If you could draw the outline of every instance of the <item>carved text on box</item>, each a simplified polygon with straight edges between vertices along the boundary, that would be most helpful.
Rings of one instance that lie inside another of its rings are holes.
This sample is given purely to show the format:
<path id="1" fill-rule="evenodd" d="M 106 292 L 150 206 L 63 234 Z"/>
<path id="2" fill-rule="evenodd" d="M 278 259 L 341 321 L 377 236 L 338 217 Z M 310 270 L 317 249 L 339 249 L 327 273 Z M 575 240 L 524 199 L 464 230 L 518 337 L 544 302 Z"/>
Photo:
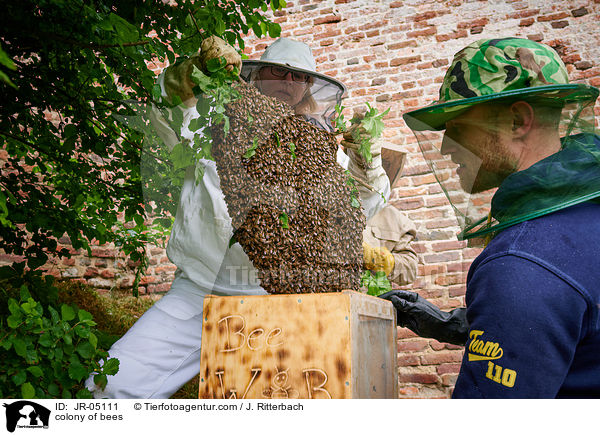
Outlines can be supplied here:
<path id="1" fill-rule="evenodd" d="M 248 369 L 248 376 L 242 388 L 237 385 L 229 385 L 225 368 L 218 368 L 214 373 L 217 383 L 215 393 L 225 399 L 245 398 L 251 390 L 260 389 L 261 395 L 251 394 L 252 397 L 259 397 L 277 399 L 300 398 L 303 393 L 305 398 L 333 398 L 326 387 L 328 376 L 325 370 L 313 367 L 305 368 L 294 371 L 289 367 L 276 366 L 274 373 L 269 379 L 259 379 L 261 374 L 265 371 L 263 367 L 256 367 L 256 363 L 253 363 L 254 367 Z M 260 357 L 268 364 L 267 351 L 277 348 L 285 350 L 286 344 L 283 329 L 278 327 L 270 328 L 256 327 L 252 329 L 248 328 L 245 317 L 238 314 L 232 314 L 223 317 L 217 322 L 222 338 L 217 351 L 226 359 L 233 357 L 241 352 L 261 352 L 266 355 Z M 237 366 L 235 372 L 240 372 Z"/>

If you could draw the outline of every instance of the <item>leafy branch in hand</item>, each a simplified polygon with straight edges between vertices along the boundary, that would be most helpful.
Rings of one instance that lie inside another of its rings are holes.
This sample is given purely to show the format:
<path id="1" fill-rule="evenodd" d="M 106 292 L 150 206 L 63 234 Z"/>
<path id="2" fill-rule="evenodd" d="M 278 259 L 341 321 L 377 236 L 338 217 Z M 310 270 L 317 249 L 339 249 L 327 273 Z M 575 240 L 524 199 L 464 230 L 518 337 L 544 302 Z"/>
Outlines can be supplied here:
<path id="1" fill-rule="evenodd" d="M 344 106 L 336 105 L 335 109 L 336 113 L 335 122 L 337 133 L 345 133 L 350 131 L 354 142 L 360 145 L 358 152 L 360 156 L 364 158 L 369 164 L 372 160 L 371 147 L 375 140 L 381 136 L 384 128 L 383 117 L 389 112 L 390 108 L 386 109 L 383 113 L 380 113 L 367 102 L 367 112 L 363 115 L 356 114 L 350 121 L 350 127 L 347 128 L 343 113 Z"/>

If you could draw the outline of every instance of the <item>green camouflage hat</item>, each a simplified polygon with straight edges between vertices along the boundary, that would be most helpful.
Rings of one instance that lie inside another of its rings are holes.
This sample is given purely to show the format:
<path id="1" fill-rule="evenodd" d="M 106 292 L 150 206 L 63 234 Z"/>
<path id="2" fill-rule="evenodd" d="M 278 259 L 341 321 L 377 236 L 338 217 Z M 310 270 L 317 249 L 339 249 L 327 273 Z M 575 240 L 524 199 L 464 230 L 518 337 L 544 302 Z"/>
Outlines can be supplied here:
<path id="1" fill-rule="evenodd" d="M 445 122 L 461 114 L 474 105 L 492 100 L 513 98 L 543 101 L 547 104 L 561 105 L 567 102 L 597 99 L 598 89 L 586 85 L 578 84 L 569 84 L 566 67 L 555 50 L 545 45 L 527 39 L 511 38 L 496 39 L 480 40 L 471 44 L 456 54 L 440 89 L 440 97 L 438 101 L 429 106 L 404 114 L 404 119 L 413 130 L 439 130 L 444 128 Z"/>

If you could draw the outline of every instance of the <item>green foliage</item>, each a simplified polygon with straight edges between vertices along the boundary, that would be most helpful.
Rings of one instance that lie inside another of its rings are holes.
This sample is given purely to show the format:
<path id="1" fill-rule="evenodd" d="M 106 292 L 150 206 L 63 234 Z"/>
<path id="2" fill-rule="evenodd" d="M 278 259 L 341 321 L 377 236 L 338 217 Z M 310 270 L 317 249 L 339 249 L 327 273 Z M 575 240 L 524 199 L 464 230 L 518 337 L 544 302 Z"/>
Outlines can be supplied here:
<path id="1" fill-rule="evenodd" d="M 257 147 L 258 147 L 258 138 L 254 136 L 252 145 L 246 151 L 243 156 L 244 158 L 248 159 L 255 155 Z"/>
<path id="2" fill-rule="evenodd" d="M 179 147 L 172 156 L 169 150 L 160 149 L 140 111 L 156 103 L 159 110 L 167 110 L 159 101 L 160 89 L 155 86 L 155 73 L 146 66 L 153 62 L 174 62 L 197 52 L 203 40 L 210 35 L 218 35 L 244 49 L 243 36 L 251 30 L 258 36 L 279 36 L 280 27 L 263 16 L 268 4 L 260 0 L 222 2 L 218 0 L 182 1 L 175 6 L 153 1 L 129 2 L 70 0 L 24 0 L 5 4 L 3 30 L 0 39 L 0 87 L 3 102 L 0 108 L 0 137 L 9 157 L 2 165 L 0 184 L 0 248 L 8 254 L 23 256 L 29 268 L 35 269 L 44 265 L 50 256 L 69 257 L 69 250 L 59 247 L 57 240 L 67 234 L 74 249 L 90 250 L 91 242 L 114 243 L 139 265 L 138 278 L 146 266 L 145 245 L 168 232 L 177 206 L 177 189 L 181 184 L 187 163 L 210 155 L 210 147 L 200 140 L 192 145 L 192 154 Z M 199 88 L 208 95 L 200 109 L 215 108 L 209 117 L 211 123 L 221 123 L 226 131 L 229 125 L 221 107 L 235 96 L 218 60 L 209 64 L 210 80 L 195 74 Z M 156 215 L 163 231 L 155 234 L 148 225 Z M 272 0 L 271 8 L 279 9 L 286 3 Z M 202 176 L 202 168 L 196 167 L 196 177 Z M 156 150 L 149 158 L 143 151 Z"/>
<path id="3" fill-rule="evenodd" d="M 289 142 L 288 145 L 292 159 L 293 160 L 297 159 L 296 158 L 296 154 L 295 153 L 296 147 L 295 143 L 291 142 Z"/>
<path id="4" fill-rule="evenodd" d="M 95 321 L 90 313 L 76 306 L 51 302 L 41 302 L 32 296 L 27 285 L 21 285 L 18 298 L 10 297 L 1 299 L 8 302 L 2 307 L 0 319 L 0 346 L 3 350 L 2 369 L 0 373 L 0 397 L 9 398 L 91 398 L 91 394 L 84 386 L 85 380 L 93 373 L 95 383 L 103 387 L 107 385 L 107 376 L 116 374 L 120 365 L 117 359 L 108 357 L 108 353 L 100 348 Z M 53 284 L 46 282 L 45 291 Z M 9 292 L 4 288 L 5 297 Z"/>
<path id="5" fill-rule="evenodd" d="M 364 115 L 355 115 L 350 121 L 353 141 L 359 144 L 358 154 L 362 156 L 369 164 L 372 160 L 371 147 L 374 141 L 381 136 L 384 128 L 383 117 L 388 113 L 390 109 L 386 109 L 383 113 L 379 113 L 377 109 L 370 106 L 368 102 L 366 102 L 367 110 Z M 348 131 L 342 111 L 344 107 L 337 104 L 335 108 L 336 113 L 336 117 L 334 118 L 336 129 L 341 132 Z"/>
<path id="6" fill-rule="evenodd" d="M 346 179 L 346 185 L 350 186 L 351 192 L 351 206 L 355 208 L 359 208 L 361 207 L 361 203 L 359 199 L 359 192 L 356 186 L 356 182 L 355 180 L 351 175 L 349 170 L 346 170 L 345 173 L 347 178 Z"/>
<path id="7" fill-rule="evenodd" d="M 289 217 L 286 212 L 281 212 L 281 214 L 279 216 L 280 223 L 282 228 L 285 229 L 289 229 Z"/>
<path id="8" fill-rule="evenodd" d="M 370 270 L 365 270 L 361 276 L 361 285 L 367 288 L 367 295 L 378 296 L 384 293 L 392 290 L 391 285 L 384 271 L 379 271 L 373 274 Z"/>

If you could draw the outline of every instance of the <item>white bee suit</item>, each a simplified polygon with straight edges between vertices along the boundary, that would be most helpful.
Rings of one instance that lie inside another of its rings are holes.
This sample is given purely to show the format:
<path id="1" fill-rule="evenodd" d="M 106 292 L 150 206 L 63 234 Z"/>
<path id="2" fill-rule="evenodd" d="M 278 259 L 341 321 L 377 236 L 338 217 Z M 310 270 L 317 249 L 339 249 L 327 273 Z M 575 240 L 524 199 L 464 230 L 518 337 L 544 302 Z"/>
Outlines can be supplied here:
<path id="1" fill-rule="evenodd" d="M 203 303 L 205 295 L 257 295 L 266 294 L 257 277 L 257 271 L 239 243 L 229 246 L 233 230 L 214 161 L 203 160 L 198 163 L 204 166 L 204 175 L 198 184 L 195 179 L 195 168 L 188 168 L 182 188 L 177 212 L 167 249 L 167 256 L 177 267 L 171 289 L 145 313 L 127 333 L 110 348 L 109 355 L 120 359 L 120 370 L 114 377 L 110 377 L 106 389 L 102 392 L 89 378 L 86 385 L 92 390 L 96 398 L 168 398 L 199 372 Z M 382 208 L 390 193 L 389 181 L 384 172 L 377 180 L 370 180 L 381 193 L 359 188 L 365 215 L 369 218 Z M 156 109 L 150 117 L 158 133 L 168 146 L 173 147 L 177 142 L 176 135 Z M 191 119 L 199 116 L 194 106 L 184 110 L 184 126 L 180 136 L 193 140 L 193 134 L 186 127 Z M 338 161 L 344 168 L 348 167 L 349 157 L 340 150 L 338 154 Z M 162 75 L 158 81 L 162 87 Z"/>

